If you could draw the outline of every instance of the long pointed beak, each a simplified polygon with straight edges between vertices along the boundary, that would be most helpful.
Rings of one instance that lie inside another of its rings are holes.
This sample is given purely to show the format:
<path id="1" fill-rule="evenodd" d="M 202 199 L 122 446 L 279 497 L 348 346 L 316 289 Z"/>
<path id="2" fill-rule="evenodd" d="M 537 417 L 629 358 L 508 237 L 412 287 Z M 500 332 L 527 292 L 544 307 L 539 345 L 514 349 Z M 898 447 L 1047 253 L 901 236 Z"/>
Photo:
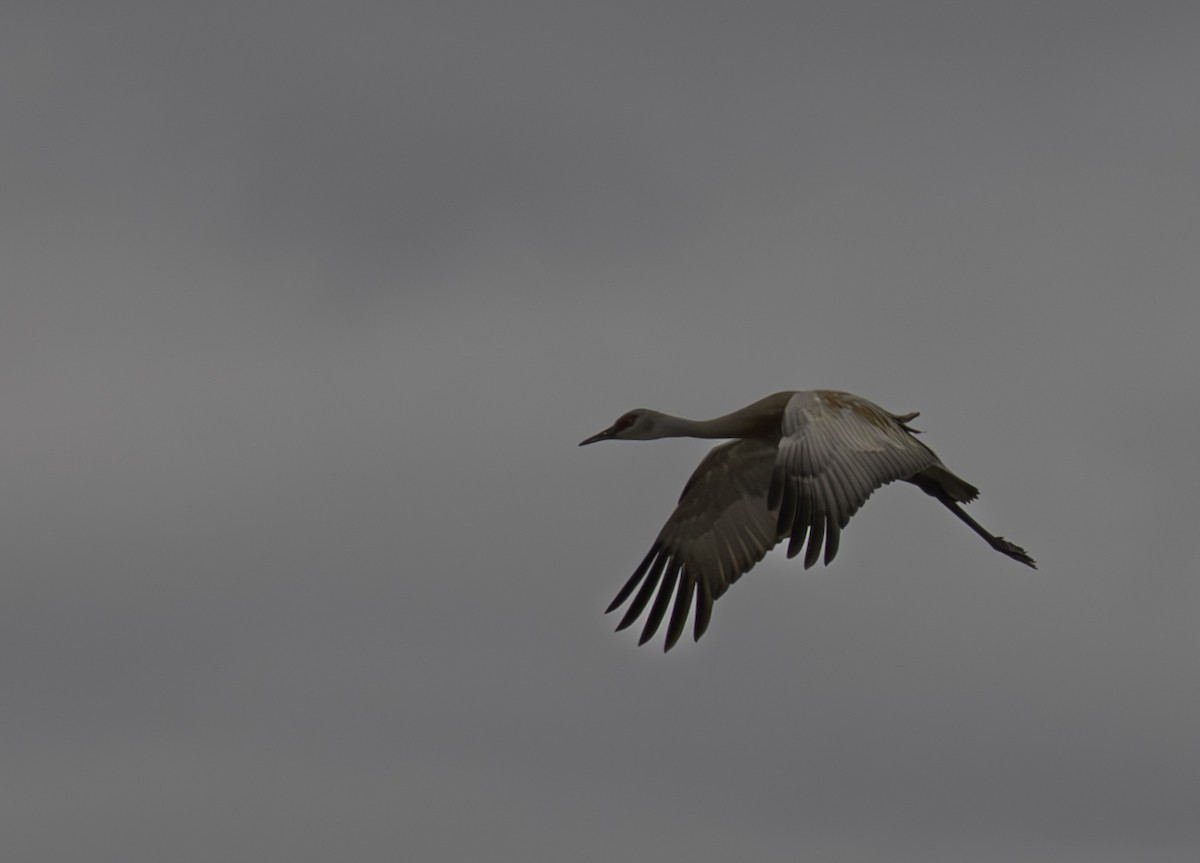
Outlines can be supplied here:
<path id="1" fill-rule="evenodd" d="M 613 427 L 602 431 L 580 442 L 579 446 L 583 446 L 604 440 L 611 439 L 614 433 Z"/>

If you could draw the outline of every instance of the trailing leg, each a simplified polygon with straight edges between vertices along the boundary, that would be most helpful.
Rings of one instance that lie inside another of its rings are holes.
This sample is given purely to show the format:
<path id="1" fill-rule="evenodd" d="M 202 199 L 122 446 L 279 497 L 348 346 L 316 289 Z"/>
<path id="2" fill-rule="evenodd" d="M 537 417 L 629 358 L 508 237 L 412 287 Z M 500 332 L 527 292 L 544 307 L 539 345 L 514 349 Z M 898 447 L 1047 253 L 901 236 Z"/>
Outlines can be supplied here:
<path id="1" fill-rule="evenodd" d="M 997 551 L 1032 568 L 1037 568 L 1034 560 L 1025 550 L 1004 538 L 992 534 L 984 528 L 967 513 L 945 488 L 941 477 L 927 474 L 919 474 L 908 480 L 936 499 L 937 499 Z M 948 471 L 943 472 L 963 484 L 963 482 Z"/>

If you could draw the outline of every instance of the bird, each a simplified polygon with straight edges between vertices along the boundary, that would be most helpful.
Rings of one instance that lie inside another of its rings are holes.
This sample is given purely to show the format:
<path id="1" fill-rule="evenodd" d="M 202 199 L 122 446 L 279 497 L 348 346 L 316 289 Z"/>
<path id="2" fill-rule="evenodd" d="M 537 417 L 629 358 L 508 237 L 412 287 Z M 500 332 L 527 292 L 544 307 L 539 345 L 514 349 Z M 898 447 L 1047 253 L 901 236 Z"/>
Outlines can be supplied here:
<path id="1" fill-rule="evenodd" d="M 997 551 L 1036 570 L 1036 563 L 1024 549 L 986 530 L 959 506 L 977 498 L 980 490 L 950 471 L 930 448 L 915 437 L 922 432 L 909 425 L 920 413 L 894 414 L 864 398 L 838 390 L 779 391 L 731 413 L 709 420 L 691 420 L 648 409 L 629 410 L 608 428 L 580 442 L 579 447 L 606 440 L 648 440 L 675 437 L 729 439 L 708 452 L 685 485 L 677 505 L 636 570 L 619 591 L 605 613 L 612 613 L 633 597 L 616 630 L 628 629 L 650 605 L 638 645 L 653 639 L 671 606 L 664 647 L 667 652 L 679 641 L 694 603 L 693 639 L 698 642 L 709 626 L 715 600 L 786 538 L 788 559 L 804 551 L 804 569 L 811 568 L 823 556 L 828 566 L 838 553 L 842 529 L 876 489 L 895 481 L 907 481 L 939 501 Z"/>

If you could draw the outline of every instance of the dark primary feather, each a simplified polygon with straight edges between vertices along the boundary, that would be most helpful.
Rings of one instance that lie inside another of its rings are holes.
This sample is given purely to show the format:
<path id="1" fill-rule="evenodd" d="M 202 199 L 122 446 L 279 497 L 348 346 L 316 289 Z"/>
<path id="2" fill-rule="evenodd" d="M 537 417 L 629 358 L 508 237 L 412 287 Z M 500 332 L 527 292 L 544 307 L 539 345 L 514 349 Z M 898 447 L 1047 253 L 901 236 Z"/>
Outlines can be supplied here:
<path id="1" fill-rule="evenodd" d="M 679 503 L 642 562 L 607 609 L 611 612 L 620 606 L 637 590 L 617 629 L 627 628 L 642 614 L 657 589 L 657 594 L 638 643 L 646 643 L 660 627 L 674 593 L 675 599 L 667 629 L 666 650 L 675 645 L 685 628 L 687 616 L 695 603 L 694 638 L 698 640 L 710 623 L 713 602 L 734 582 L 767 554 L 778 542 L 777 519 L 766 507 L 765 497 L 776 455 L 774 444 L 748 438 L 719 445 L 707 454 L 687 483 Z"/>

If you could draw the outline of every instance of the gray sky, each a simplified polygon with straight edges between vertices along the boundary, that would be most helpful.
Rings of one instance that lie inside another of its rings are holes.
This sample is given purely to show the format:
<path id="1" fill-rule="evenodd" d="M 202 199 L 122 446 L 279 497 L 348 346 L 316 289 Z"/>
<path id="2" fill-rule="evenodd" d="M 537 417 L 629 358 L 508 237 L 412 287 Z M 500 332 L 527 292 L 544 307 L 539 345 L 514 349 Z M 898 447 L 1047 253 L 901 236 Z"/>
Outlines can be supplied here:
<path id="1" fill-rule="evenodd" d="M 625 860 L 1194 861 L 1200 854 L 1200 564 L 1194 538 L 1200 306 L 1199 11 L 1187 4 L 436 3 L 18 4 L 1 29 L 0 377 L 5 599 L 0 605 L 0 672 L 4 686 L 0 815 L 6 859 L 29 861 Z M 601 611 L 649 547 L 706 442 L 575 445 L 635 406 L 713 417 L 778 389 L 847 388 L 897 411 L 920 410 L 927 443 L 984 494 L 970 511 L 1039 559 L 1036 574 L 993 552 L 916 488 L 887 487 L 852 522 L 835 565 L 806 572 L 776 551 L 722 599 L 703 643 L 641 649 Z"/>

